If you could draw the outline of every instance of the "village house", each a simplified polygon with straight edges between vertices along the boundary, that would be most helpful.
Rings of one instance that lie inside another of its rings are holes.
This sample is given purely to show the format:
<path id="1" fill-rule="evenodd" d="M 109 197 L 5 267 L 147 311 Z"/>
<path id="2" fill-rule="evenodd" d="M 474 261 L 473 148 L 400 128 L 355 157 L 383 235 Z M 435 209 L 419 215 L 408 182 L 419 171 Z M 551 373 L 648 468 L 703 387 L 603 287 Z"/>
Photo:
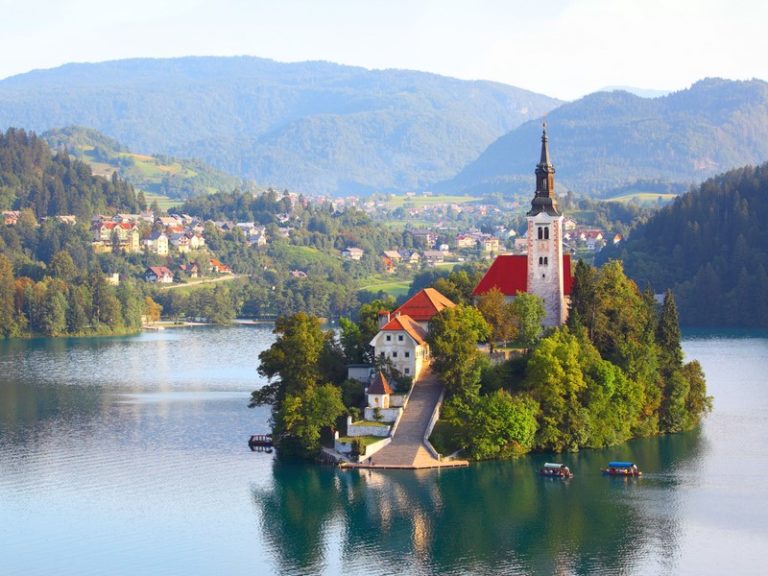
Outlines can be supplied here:
<path id="1" fill-rule="evenodd" d="M 158 255 L 159 256 L 166 256 L 169 252 L 169 241 L 167 235 L 162 232 L 154 232 L 148 237 L 143 239 L 142 242 L 145 252 Z"/>
<path id="2" fill-rule="evenodd" d="M 416 380 L 429 362 L 430 354 L 426 338 L 431 318 L 442 310 L 456 305 L 436 290 L 428 288 L 420 291 L 393 312 L 381 311 L 379 315 L 380 330 L 370 343 L 376 357 L 389 362 L 397 371 Z"/>
<path id="3" fill-rule="evenodd" d="M 361 260 L 365 252 L 361 248 L 355 247 L 348 247 L 342 252 L 342 256 L 346 259 L 357 261 Z"/>
<path id="4" fill-rule="evenodd" d="M 170 269 L 164 266 L 151 266 L 146 269 L 144 276 L 145 280 L 149 282 L 160 283 L 173 283 L 173 274 Z"/>
<path id="5" fill-rule="evenodd" d="M 5 226 L 12 226 L 17 224 L 20 215 L 20 211 L 15 210 L 13 211 L 3 211 L 2 215 Z"/>
<path id="6" fill-rule="evenodd" d="M 115 247 L 127 253 L 133 253 L 141 251 L 140 240 L 140 235 L 138 227 L 135 223 L 122 222 L 116 222 L 109 220 L 95 222 L 92 227 L 93 241 L 92 245 L 96 252 L 104 252 L 113 250 Z"/>
<path id="7" fill-rule="evenodd" d="M 169 241 L 172 246 L 181 254 L 188 253 L 190 250 L 190 239 L 185 234 L 181 233 L 173 233 L 169 235 Z"/>
<path id="8" fill-rule="evenodd" d="M 219 274 L 232 274 L 232 270 L 229 266 L 222 263 L 217 259 L 211 258 L 209 262 L 212 272 Z"/>

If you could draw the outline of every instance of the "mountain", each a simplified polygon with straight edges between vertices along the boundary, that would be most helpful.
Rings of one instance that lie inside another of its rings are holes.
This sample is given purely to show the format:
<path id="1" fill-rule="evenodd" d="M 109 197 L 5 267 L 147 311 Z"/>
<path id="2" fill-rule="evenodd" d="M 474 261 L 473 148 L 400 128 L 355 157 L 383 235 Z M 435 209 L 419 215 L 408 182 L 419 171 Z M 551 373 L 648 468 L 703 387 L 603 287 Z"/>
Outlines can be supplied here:
<path id="1" fill-rule="evenodd" d="M 55 69 L 34 71 L 0 81 L 0 127 L 16 126 L 40 132 L 68 125 L 92 127 L 136 150 L 203 160 L 219 169 L 269 186 L 288 187 L 306 192 L 355 193 L 380 190 L 412 190 L 452 176 L 500 136 L 530 119 L 540 117 L 561 103 L 557 100 L 503 84 L 481 81 L 465 81 L 419 72 L 400 70 L 369 70 L 324 62 L 284 63 L 250 57 L 192 57 L 172 59 L 136 59 L 90 64 L 69 64 Z"/>
<path id="2" fill-rule="evenodd" d="M 113 172 L 117 171 L 121 178 L 129 182 L 137 189 L 157 195 L 180 199 L 222 191 L 228 192 L 238 188 L 242 190 L 256 188 L 254 184 L 217 170 L 201 161 L 179 159 L 163 155 L 149 155 L 132 152 L 117 141 L 93 129 L 73 126 L 65 128 L 50 130 L 41 135 L 53 150 L 64 149 L 72 156 L 89 164 L 95 174 L 110 177 Z"/>
<path id="3" fill-rule="evenodd" d="M 599 254 L 598 262 L 620 257 L 624 262 L 626 272 L 642 287 L 649 283 L 657 293 L 672 288 L 677 299 L 681 321 L 687 325 L 710 326 L 768 327 L 768 227 L 768 162 L 757 167 L 746 167 L 734 170 L 704 182 L 699 188 L 680 197 L 633 230 L 625 243 L 608 247 Z"/>
<path id="4" fill-rule="evenodd" d="M 613 189 L 635 187 L 640 191 L 656 191 L 670 183 L 684 189 L 713 175 L 749 163 L 756 164 L 768 160 L 768 83 L 759 80 L 745 81 L 707 79 L 696 83 L 688 89 L 653 99 L 641 98 L 626 92 L 595 93 L 557 108 L 547 115 L 549 142 L 558 185 L 594 196 L 605 195 Z M 438 190 L 476 193 L 530 191 L 535 164 L 539 157 L 541 121 L 530 121 L 495 141 L 478 159 L 468 165 L 454 178 L 434 187 Z"/>

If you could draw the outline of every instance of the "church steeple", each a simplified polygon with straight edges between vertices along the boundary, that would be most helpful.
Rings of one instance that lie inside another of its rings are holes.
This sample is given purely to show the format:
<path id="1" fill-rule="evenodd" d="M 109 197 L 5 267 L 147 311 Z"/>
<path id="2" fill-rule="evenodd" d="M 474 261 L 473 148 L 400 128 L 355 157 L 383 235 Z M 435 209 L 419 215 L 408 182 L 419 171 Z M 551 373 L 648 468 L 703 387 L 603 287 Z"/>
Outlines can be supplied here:
<path id="1" fill-rule="evenodd" d="M 546 122 L 544 122 L 541 140 L 541 150 L 540 161 L 535 170 L 536 178 L 536 190 L 531 209 L 527 214 L 529 216 L 534 216 L 542 212 L 552 216 L 560 216 L 561 214 L 557 207 L 557 201 L 554 192 L 554 178 L 555 170 L 551 162 L 548 147 L 548 141 L 546 129 Z"/>

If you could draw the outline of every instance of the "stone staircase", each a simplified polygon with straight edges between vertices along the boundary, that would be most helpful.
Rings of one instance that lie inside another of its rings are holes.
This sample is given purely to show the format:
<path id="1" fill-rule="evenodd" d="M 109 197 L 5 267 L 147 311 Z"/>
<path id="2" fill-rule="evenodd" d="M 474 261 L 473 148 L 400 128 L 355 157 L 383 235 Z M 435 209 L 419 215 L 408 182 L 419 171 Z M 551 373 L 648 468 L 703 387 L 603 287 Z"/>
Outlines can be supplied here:
<path id="1" fill-rule="evenodd" d="M 414 383 L 410 398 L 391 443 L 373 456 L 370 462 L 366 460 L 357 466 L 361 467 L 384 468 L 430 468 L 468 465 L 467 461 L 449 460 L 442 460 L 434 457 L 424 443 L 424 436 L 443 390 L 443 385 L 429 370 L 424 376 Z"/>

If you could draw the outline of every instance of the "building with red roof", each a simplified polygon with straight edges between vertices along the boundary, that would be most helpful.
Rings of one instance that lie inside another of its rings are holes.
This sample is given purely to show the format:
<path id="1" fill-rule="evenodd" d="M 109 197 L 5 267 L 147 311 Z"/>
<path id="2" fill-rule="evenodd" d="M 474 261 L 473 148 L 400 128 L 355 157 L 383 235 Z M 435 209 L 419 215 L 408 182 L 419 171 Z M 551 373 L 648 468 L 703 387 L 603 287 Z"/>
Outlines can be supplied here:
<path id="1" fill-rule="evenodd" d="M 563 253 L 563 227 L 564 217 L 558 208 L 554 188 L 554 178 L 555 170 L 550 160 L 546 124 L 543 129 L 540 161 L 536 167 L 536 191 L 527 215 L 528 229 L 526 241 L 527 255 L 504 255 L 498 256 L 472 293 L 477 296 L 497 288 L 510 300 L 519 292 L 535 294 L 543 298 L 546 315 L 542 325 L 555 326 L 563 324 L 567 318 L 569 299 L 572 288 L 572 277 L 570 256 Z"/>
<path id="2" fill-rule="evenodd" d="M 426 341 L 430 319 L 442 310 L 456 306 L 453 302 L 433 288 L 427 288 L 420 291 L 391 313 L 384 310 L 379 313 L 380 332 L 370 342 L 376 356 L 389 362 L 399 372 L 416 380 L 430 359 L 429 347 Z"/>

